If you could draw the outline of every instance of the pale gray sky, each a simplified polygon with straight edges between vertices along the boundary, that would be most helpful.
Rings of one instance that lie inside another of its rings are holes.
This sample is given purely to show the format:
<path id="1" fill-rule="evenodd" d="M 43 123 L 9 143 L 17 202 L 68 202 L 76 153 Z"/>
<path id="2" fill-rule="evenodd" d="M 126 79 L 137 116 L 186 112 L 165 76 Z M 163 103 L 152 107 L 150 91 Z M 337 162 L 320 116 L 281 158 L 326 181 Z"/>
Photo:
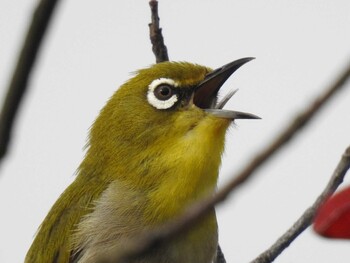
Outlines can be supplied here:
<path id="1" fill-rule="evenodd" d="M 10 153 L 0 170 L 0 262 L 9 263 L 22 262 L 37 228 L 56 199 L 74 178 L 74 172 L 83 157 L 83 149 L 89 127 L 108 98 L 129 76 L 130 72 L 155 63 L 148 37 L 150 13 L 147 1 L 108 1 L 77 0 L 61 1 L 31 80 L 31 85 L 20 111 Z M 227 144 L 221 172 L 220 185 L 245 164 L 251 156 L 269 142 L 290 120 L 291 116 L 305 107 L 312 97 L 326 87 L 350 58 L 350 2 L 346 0 L 275 1 L 189 0 L 160 0 L 161 24 L 171 60 L 195 62 L 215 68 L 238 58 L 252 56 L 258 58 L 240 69 L 225 85 L 223 92 L 239 87 L 239 91 L 225 107 L 255 113 L 264 118 L 260 121 L 240 121 L 227 133 Z M 350 93 L 348 85 L 299 136 L 293 143 L 257 173 L 255 179 L 233 195 L 229 201 L 219 207 L 220 242 L 228 262 L 248 262 L 274 242 L 314 200 L 328 180 L 345 148 L 350 144 Z M 5 88 L 36 0 L 0 0 L 0 99 L 4 97 Z M 299 262 L 348 263 L 350 257 L 349 242 L 323 240 L 308 229 L 275 261 L 281 263 Z"/>

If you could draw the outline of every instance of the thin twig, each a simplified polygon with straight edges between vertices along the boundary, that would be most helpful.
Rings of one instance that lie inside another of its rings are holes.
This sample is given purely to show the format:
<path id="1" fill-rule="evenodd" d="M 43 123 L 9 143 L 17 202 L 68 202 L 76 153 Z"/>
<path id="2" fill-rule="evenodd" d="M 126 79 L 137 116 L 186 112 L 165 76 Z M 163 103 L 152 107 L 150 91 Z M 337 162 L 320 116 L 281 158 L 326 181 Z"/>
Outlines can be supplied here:
<path id="1" fill-rule="evenodd" d="M 58 0 L 42 0 L 38 5 L 32 16 L 32 21 L 28 31 L 21 51 L 11 80 L 9 85 L 7 94 L 0 114 L 0 162 L 6 154 L 10 141 L 12 128 L 14 123 L 15 117 L 20 105 L 23 96 L 26 90 L 29 76 L 35 62 L 42 40 L 47 28 Z"/>
<path id="2" fill-rule="evenodd" d="M 332 96 L 343 87 L 350 75 L 350 62 L 345 71 L 340 74 L 334 83 L 332 83 L 326 91 L 315 99 L 306 110 L 297 115 L 293 121 L 278 135 L 274 141 L 259 153 L 246 165 L 240 173 L 233 177 L 233 179 L 214 195 L 202 200 L 186 209 L 183 215 L 167 223 L 156 230 L 146 234 L 141 237 L 120 255 L 114 254 L 109 255 L 108 260 L 102 262 L 127 262 L 131 259 L 146 253 L 156 246 L 172 239 L 180 233 L 182 233 L 191 227 L 212 210 L 215 205 L 225 200 L 230 193 L 252 177 L 253 173 L 275 154 L 295 136 L 319 111 Z"/>
<path id="3" fill-rule="evenodd" d="M 348 147 L 344 153 L 333 174 L 331 178 L 326 187 L 321 194 L 316 200 L 312 206 L 308 208 L 286 233 L 281 236 L 270 248 L 258 256 L 255 260 L 251 261 L 251 263 L 269 263 L 273 261 L 277 256 L 295 240 L 312 222 L 316 212 L 320 206 L 328 197 L 334 193 L 334 192 L 342 182 L 347 171 L 350 167 L 350 147 Z"/>
<path id="4" fill-rule="evenodd" d="M 165 61 L 169 61 L 168 52 L 167 53 L 167 48 L 164 43 L 164 40 L 162 34 L 162 30 L 159 26 L 158 5 L 158 1 L 154 0 L 150 0 L 149 3 L 151 10 L 151 21 L 152 21 L 149 25 L 150 34 L 150 38 L 152 45 L 152 50 L 156 58 L 156 63 L 164 62 Z"/>

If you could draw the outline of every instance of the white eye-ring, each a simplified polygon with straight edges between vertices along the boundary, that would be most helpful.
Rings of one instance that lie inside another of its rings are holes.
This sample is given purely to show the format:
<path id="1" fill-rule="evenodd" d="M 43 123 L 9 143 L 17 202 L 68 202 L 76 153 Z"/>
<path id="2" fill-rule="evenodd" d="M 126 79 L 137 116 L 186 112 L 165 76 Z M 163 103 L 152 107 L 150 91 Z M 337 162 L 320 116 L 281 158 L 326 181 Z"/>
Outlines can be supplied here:
<path id="1" fill-rule="evenodd" d="M 178 96 L 176 92 L 175 91 L 174 87 L 176 87 L 179 85 L 174 80 L 167 78 L 160 78 L 152 81 L 149 87 L 147 95 L 148 102 L 153 106 L 158 109 L 168 109 L 172 107 L 178 100 Z"/>

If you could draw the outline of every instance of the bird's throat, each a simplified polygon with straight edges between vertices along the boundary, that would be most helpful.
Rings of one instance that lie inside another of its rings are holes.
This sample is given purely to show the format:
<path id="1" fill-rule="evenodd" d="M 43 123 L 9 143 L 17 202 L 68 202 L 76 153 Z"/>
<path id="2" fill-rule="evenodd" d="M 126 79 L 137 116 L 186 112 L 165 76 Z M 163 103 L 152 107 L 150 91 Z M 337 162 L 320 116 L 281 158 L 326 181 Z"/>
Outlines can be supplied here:
<path id="1" fill-rule="evenodd" d="M 149 205 L 153 207 L 150 211 L 154 211 L 154 214 L 149 216 L 151 221 L 166 221 L 171 218 L 182 213 L 189 205 L 209 195 L 213 194 L 216 188 L 219 168 L 221 163 L 221 156 L 224 149 L 225 132 L 230 122 L 212 117 L 207 117 L 184 136 L 177 141 L 175 141 L 171 147 L 161 155 L 161 160 L 159 160 L 164 167 L 167 167 L 162 175 L 158 178 L 159 182 L 158 186 L 148 194 L 149 200 Z"/>

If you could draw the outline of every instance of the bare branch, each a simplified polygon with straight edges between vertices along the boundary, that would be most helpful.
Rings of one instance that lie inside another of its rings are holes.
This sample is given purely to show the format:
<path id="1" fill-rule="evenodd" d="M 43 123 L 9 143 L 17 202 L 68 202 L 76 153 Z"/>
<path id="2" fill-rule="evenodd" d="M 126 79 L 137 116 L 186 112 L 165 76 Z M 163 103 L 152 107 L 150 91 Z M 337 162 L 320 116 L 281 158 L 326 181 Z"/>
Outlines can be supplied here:
<path id="1" fill-rule="evenodd" d="M 346 69 L 329 87 L 326 91 L 315 99 L 306 110 L 297 115 L 290 125 L 285 128 L 276 138 L 273 142 L 254 157 L 251 162 L 247 164 L 243 170 L 239 173 L 220 190 L 213 196 L 208 197 L 193 205 L 188 208 L 183 215 L 161 226 L 156 230 L 141 236 L 132 246 L 125 250 L 122 255 L 116 253 L 112 253 L 102 262 L 127 262 L 131 259 L 141 255 L 152 249 L 158 245 L 170 240 L 187 230 L 212 210 L 214 206 L 226 199 L 230 193 L 252 177 L 253 173 L 293 138 L 319 111 L 332 96 L 343 87 L 350 75 L 350 62 Z"/>
<path id="2" fill-rule="evenodd" d="M 159 26 L 158 5 L 158 1 L 154 0 L 150 0 L 149 3 L 151 10 L 152 15 L 151 17 L 151 21 L 153 21 L 149 24 L 150 34 L 150 38 L 152 45 L 152 50 L 156 58 L 156 63 L 164 62 L 165 61 L 169 61 L 168 52 L 167 53 L 167 48 L 164 43 L 164 40 L 162 34 L 162 30 Z"/>
<path id="3" fill-rule="evenodd" d="M 11 132 L 14 122 L 16 114 L 20 105 L 21 100 L 26 90 L 29 77 L 37 56 L 42 40 L 47 28 L 58 0 L 42 0 L 38 5 L 32 16 L 32 21 L 27 33 L 22 49 L 19 56 L 18 61 L 8 88 L 8 90 L 0 115 L 0 162 L 6 154 L 10 142 Z"/>
<path id="4" fill-rule="evenodd" d="M 348 147 L 344 153 L 333 174 L 331 178 L 326 187 L 321 194 L 316 200 L 313 205 L 306 210 L 303 214 L 293 225 L 288 231 L 284 234 L 267 250 L 258 256 L 255 260 L 251 261 L 251 263 L 267 263 L 271 262 L 286 248 L 294 241 L 296 237 L 300 235 L 312 222 L 316 212 L 320 206 L 328 197 L 334 193 L 334 192 L 342 182 L 347 171 L 350 167 L 350 147 Z"/>

